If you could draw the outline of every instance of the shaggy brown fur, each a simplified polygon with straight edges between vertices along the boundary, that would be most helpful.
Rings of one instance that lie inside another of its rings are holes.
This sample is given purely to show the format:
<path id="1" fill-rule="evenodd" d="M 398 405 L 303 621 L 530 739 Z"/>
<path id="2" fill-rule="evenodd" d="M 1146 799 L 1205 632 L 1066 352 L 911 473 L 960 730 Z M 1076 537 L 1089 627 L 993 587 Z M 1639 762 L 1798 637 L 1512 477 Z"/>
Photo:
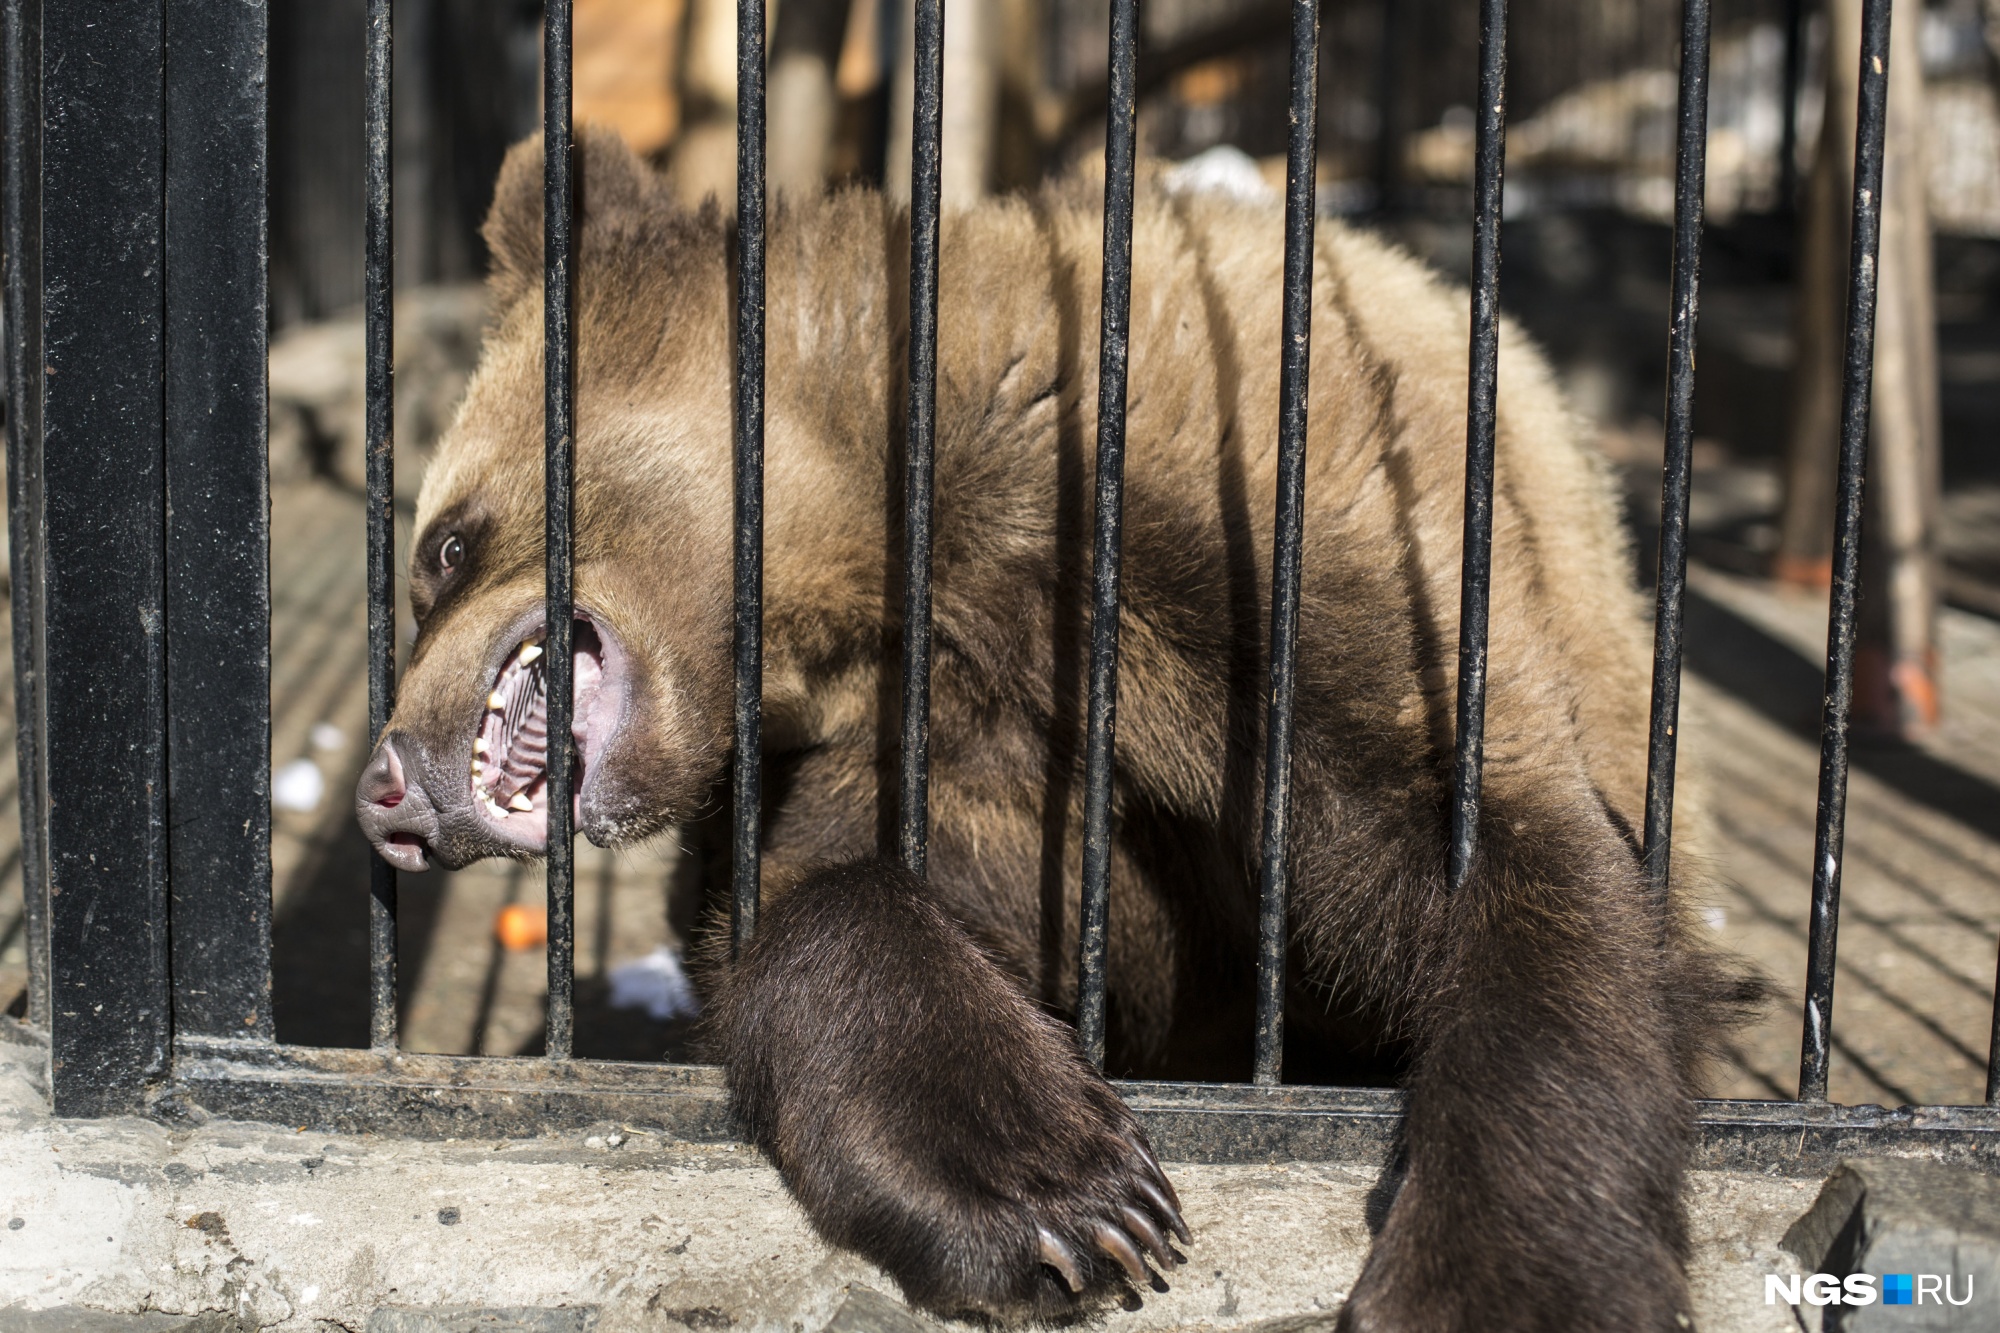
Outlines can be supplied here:
<path id="1" fill-rule="evenodd" d="M 1049 1017 L 1073 1002 L 1101 224 L 1093 192 L 1055 188 L 946 219 L 940 284 L 932 829 L 927 883 L 876 860 L 893 848 L 906 259 L 904 218 L 860 191 L 779 208 L 769 240 L 766 917 L 744 963 L 711 979 L 711 1028 L 746 1122 L 825 1234 L 883 1264 L 913 1300 L 940 1310 L 1062 1313 L 1073 1283 L 1100 1292 L 1178 1219 L 1136 1124 Z M 1353 1330 L 1674 1329 L 1687 1308 L 1678 1197 L 1698 1059 L 1742 991 L 1645 892 L 1632 845 L 1643 794 L 1646 644 L 1609 485 L 1535 352 L 1511 329 L 1502 339 L 1485 799 L 1478 864 L 1462 893 L 1444 890 L 1463 474 L 1466 299 L 1378 240 L 1324 223 L 1317 242 L 1293 845 L 1293 1071 L 1389 1066 L 1408 1084 L 1407 1173 L 1342 1318 Z M 1145 193 L 1136 216 L 1110 987 L 1116 1065 L 1137 1072 L 1239 1077 L 1246 1069 L 1276 418 L 1282 216 L 1274 209 Z M 629 842 L 711 810 L 729 751 L 731 231 L 715 212 L 687 216 L 613 139 L 588 138 L 580 257 L 577 607 L 626 654 L 621 726 L 586 756 L 580 827 L 599 843 Z M 473 809 L 464 774 L 480 703 L 514 644 L 541 623 L 540 154 L 530 143 L 509 158 L 490 223 L 497 321 L 464 409 L 424 483 L 410 577 L 422 635 L 359 806 L 379 846 L 398 829 L 444 864 L 526 851 Z M 436 556 L 453 533 L 466 555 L 447 571 Z M 407 782 L 389 807 L 390 750 Z"/>

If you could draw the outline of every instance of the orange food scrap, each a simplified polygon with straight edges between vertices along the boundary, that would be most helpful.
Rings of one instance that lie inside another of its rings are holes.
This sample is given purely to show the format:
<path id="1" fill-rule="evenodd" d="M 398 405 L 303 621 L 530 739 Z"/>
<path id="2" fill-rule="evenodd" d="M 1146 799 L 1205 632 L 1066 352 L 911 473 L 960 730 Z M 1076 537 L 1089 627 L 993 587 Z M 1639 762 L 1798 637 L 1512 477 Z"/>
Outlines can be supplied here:
<path id="1" fill-rule="evenodd" d="M 495 931 L 497 939 L 505 949 L 516 952 L 523 951 L 545 944 L 548 936 L 546 909 L 516 905 L 510 905 L 501 909 L 496 918 Z"/>

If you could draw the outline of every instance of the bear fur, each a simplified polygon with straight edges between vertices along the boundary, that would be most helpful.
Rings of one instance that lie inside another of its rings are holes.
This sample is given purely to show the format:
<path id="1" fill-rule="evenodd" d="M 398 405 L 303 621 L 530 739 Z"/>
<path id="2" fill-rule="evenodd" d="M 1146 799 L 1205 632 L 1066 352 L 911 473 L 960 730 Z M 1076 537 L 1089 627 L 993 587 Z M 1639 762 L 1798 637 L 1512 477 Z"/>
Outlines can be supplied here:
<path id="1" fill-rule="evenodd" d="M 921 881 L 888 862 L 895 849 L 908 256 L 906 216 L 866 190 L 778 202 L 768 235 L 763 916 L 743 958 L 708 950 L 709 1034 L 745 1124 L 823 1233 L 885 1267 L 912 1301 L 938 1311 L 1063 1317 L 1174 1258 L 1178 1204 L 1139 1127 L 1060 1022 L 1074 1007 L 1102 230 L 1095 188 L 1058 185 L 945 217 L 940 251 L 929 863 Z M 1664 903 L 1640 873 L 1650 641 L 1610 480 L 1535 350 L 1510 326 L 1501 339 L 1484 794 L 1475 864 L 1456 893 L 1446 887 L 1466 427 L 1467 296 L 1366 231 L 1322 220 L 1315 253 L 1293 810 L 1287 1070 L 1293 1081 L 1398 1079 L 1408 1090 L 1401 1182 L 1340 1320 L 1349 1330 L 1674 1329 L 1687 1326 L 1681 1184 L 1702 1060 L 1753 990 L 1702 949 L 1683 917 L 1700 872 L 1683 855 Z M 1141 188 L 1135 220 L 1109 976 L 1112 1072 L 1238 1080 L 1249 1068 L 1278 397 L 1282 211 Z M 576 601 L 615 689 L 580 736 L 579 831 L 623 845 L 715 813 L 731 751 L 733 227 L 715 208 L 689 214 L 611 135 L 583 137 L 577 278 Z M 401 865 L 538 854 L 534 818 L 481 812 L 465 779 L 484 699 L 518 643 L 542 625 L 543 442 L 540 149 L 531 141 L 509 156 L 488 225 L 495 314 L 479 372 L 423 484 L 409 577 L 420 637 L 357 804 L 371 839 Z"/>

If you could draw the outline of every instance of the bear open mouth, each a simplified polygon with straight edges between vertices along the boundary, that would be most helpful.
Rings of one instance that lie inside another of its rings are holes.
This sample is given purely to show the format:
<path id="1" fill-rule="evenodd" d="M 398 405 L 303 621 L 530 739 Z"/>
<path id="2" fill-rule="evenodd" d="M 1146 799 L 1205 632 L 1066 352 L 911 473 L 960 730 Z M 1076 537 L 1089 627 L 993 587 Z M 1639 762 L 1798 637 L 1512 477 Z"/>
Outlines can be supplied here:
<path id="1" fill-rule="evenodd" d="M 548 714 L 549 686 L 544 632 L 539 631 L 521 643 L 501 667 L 482 713 L 473 745 L 471 780 L 473 800 L 485 819 L 502 827 L 513 841 L 532 845 L 547 842 Z M 573 809 L 577 809 L 592 750 L 602 746 L 592 734 L 595 706 L 605 685 L 605 654 L 602 640 L 589 620 L 578 618 L 573 633 L 573 702 L 571 734 L 576 744 L 571 786 Z"/>

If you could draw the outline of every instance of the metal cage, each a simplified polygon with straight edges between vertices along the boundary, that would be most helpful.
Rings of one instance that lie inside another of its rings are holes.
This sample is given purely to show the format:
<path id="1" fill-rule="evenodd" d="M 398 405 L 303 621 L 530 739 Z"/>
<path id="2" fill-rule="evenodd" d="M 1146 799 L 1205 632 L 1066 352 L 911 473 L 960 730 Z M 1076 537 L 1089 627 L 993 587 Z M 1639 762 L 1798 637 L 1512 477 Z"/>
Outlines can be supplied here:
<path id="1" fill-rule="evenodd" d="M 513 1134 L 606 1120 L 640 1122 L 695 1141 L 734 1135 L 720 1070 L 574 1059 L 571 768 L 550 762 L 549 949 L 546 1057 L 436 1057 L 396 1049 L 396 872 L 377 859 L 371 872 L 372 1049 L 342 1051 L 277 1044 L 271 1014 L 265 0 L 4 0 L 4 226 L 9 482 L 26 910 L 32 981 L 26 1022 L 11 1037 L 46 1041 L 55 1110 L 64 1115 L 201 1113 L 409 1134 Z M 1254 1084 L 1121 1083 L 1161 1155 L 1180 1160 L 1387 1158 L 1400 1120 L 1400 1095 L 1281 1084 L 1286 853 L 1310 352 L 1319 0 L 1292 0 L 1278 488 L 1273 562 Z M 1898 1150 L 1993 1166 L 2000 1136 L 2000 1061 L 1989 1063 L 1987 1106 L 1839 1107 L 1826 1099 L 1871 366 L 1891 0 L 1866 0 L 1803 1063 L 1796 1101 L 1703 1101 L 1698 1107 L 1698 1163 L 1814 1171 L 1843 1153 Z M 1138 55 L 1136 0 L 1112 0 L 1078 1031 L 1085 1052 L 1102 1064 Z M 735 565 L 734 937 L 739 945 L 757 926 L 761 649 L 765 197 L 764 0 L 739 0 Z M 910 869 L 925 869 L 943 0 L 916 0 L 899 849 Z M 1455 887 L 1473 860 L 1480 792 L 1499 316 L 1506 2 L 1481 0 L 1464 545 L 1450 876 Z M 1685 586 L 1710 13 L 1707 0 L 1683 4 L 1667 416 L 1644 858 L 1650 882 L 1667 883 Z M 571 706 L 571 424 L 573 420 L 571 0 L 547 0 L 545 61 L 546 533 L 551 735 L 565 743 Z M 365 167 L 368 615 L 371 728 L 379 735 L 394 701 L 390 0 L 367 0 Z"/>

